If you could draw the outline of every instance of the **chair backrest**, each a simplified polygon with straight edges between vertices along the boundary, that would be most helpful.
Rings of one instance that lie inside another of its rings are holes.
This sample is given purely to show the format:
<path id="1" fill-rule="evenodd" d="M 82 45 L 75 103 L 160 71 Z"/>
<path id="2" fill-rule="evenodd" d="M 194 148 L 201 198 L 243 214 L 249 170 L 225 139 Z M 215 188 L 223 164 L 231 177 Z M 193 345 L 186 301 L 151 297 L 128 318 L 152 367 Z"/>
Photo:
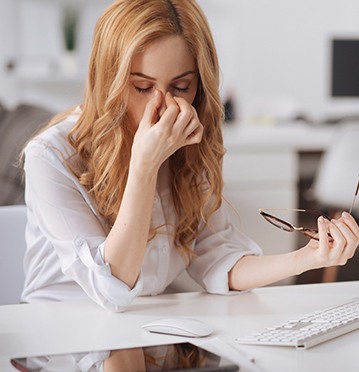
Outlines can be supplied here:
<path id="1" fill-rule="evenodd" d="M 348 211 L 351 205 L 358 180 L 359 172 L 359 123 L 353 123 L 338 127 L 338 131 L 330 147 L 324 155 L 320 163 L 318 171 L 314 182 L 313 189 L 315 198 L 321 205 L 331 207 L 336 209 Z M 359 200 L 357 200 L 353 210 L 357 215 L 359 212 Z"/>
<path id="2" fill-rule="evenodd" d="M 19 303 L 22 289 L 23 289 L 24 281 L 23 259 L 26 245 L 25 240 L 25 228 L 27 219 L 26 214 L 26 206 L 22 205 L 14 205 L 10 206 L 0 206 L 0 250 L 1 254 L 0 265 L 0 305 Z"/>

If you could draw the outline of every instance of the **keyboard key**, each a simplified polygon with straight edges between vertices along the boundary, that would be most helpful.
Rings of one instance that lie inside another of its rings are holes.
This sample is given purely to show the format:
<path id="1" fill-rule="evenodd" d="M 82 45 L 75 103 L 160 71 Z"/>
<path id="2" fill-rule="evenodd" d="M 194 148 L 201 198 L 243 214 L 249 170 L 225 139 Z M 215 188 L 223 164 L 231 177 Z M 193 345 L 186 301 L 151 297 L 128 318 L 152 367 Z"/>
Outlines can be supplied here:
<path id="1" fill-rule="evenodd" d="M 308 348 L 345 334 L 354 330 L 359 329 L 359 297 L 353 300 L 333 308 L 327 309 L 323 311 L 317 311 L 294 320 L 290 320 L 277 326 L 267 328 L 263 331 L 247 336 L 241 337 L 236 339 L 237 342 L 247 344 L 262 345 L 285 346 L 293 346 L 299 348 Z"/>

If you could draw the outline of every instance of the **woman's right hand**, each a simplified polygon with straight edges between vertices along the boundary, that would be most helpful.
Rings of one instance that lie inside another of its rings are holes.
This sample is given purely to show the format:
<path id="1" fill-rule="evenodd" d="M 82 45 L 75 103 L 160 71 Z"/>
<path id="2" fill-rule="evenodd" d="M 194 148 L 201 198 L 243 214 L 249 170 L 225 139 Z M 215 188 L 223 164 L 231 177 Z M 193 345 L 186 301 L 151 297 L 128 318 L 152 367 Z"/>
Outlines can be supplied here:
<path id="1" fill-rule="evenodd" d="M 179 97 L 172 97 L 171 93 L 166 93 L 165 98 L 160 91 L 156 90 L 153 97 L 147 104 L 141 121 L 135 135 L 132 150 L 132 160 L 136 165 L 138 161 L 147 172 L 157 172 L 162 163 L 183 146 L 199 143 L 201 141 L 203 133 L 203 127 L 199 120 L 197 113 L 194 107 L 184 99 Z M 165 108 L 163 113 L 160 118 L 159 111 L 164 102 Z"/>

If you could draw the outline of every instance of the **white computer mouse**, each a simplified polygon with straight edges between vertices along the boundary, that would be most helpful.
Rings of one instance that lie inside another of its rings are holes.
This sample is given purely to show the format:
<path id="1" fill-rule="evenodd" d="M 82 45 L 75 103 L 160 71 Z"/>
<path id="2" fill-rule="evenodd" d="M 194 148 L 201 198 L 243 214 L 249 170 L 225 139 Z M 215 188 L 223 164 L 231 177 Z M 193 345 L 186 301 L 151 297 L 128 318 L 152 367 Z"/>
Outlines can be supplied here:
<path id="1" fill-rule="evenodd" d="M 181 336 L 190 337 L 202 337 L 210 335 L 213 331 L 212 327 L 205 323 L 199 320 L 191 318 L 181 317 L 173 317 L 169 318 L 159 319 L 146 324 L 142 326 L 145 330 L 156 333 L 161 333 L 165 334 Z"/>

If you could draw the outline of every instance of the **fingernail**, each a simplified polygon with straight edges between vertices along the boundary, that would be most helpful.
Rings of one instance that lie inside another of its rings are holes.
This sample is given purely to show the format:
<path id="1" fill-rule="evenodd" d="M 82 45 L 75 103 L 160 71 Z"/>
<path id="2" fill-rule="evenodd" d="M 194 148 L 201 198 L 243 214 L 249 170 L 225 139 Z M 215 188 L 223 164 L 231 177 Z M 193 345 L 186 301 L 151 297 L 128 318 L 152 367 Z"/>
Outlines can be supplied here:
<path id="1" fill-rule="evenodd" d="M 345 218 L 347 218 L 351 215 L 347 212 L 345 210 L 342 214 L 342 216 Z"/>
<path id="2" fill-rule="evenodd" d="M 320 216 L 318 220 L 319 220 L 319 223 L 323 224 L 325 221 L 323 216 Z"/>

